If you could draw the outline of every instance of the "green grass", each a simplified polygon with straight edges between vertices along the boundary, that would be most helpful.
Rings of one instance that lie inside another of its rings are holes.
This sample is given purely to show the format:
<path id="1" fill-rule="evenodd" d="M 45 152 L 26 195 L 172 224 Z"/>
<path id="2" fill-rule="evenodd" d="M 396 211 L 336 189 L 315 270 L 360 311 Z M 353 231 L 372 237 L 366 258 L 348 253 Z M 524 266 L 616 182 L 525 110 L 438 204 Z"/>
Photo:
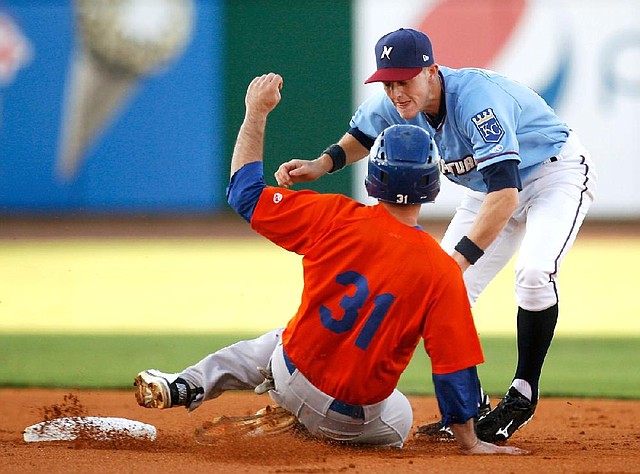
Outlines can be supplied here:
<path id="1" fill-rule="evenodd" d="M 621 338 L 613 338 L 555 337 L 544 365 L 540 387 L 542 396 L 558 396 L 640 399 L 640 337 Z M 494 396 L 501 396 L 507 389 L 514 375 L 517 352 L 515 338 L 505 337 L 481 337 L 486 362 L 478 368 L 484 390 Z M 433 393 L 431 384 L 426 385 L 422 367 L 430 368 L 427 356 L 421 350 L 417 350 L 413 360 L 402 378 L 401 388 L 407 393 Z M 430 372 L 426 373 L 430 382 Z"/>
<path id="2" fill-rule="evenodd" d="M 253 337 L 248 334 L 175 335 L 54 335 L 0 334 L 0 386 L 115 389 L 130 388 L 134 376 L 139 370 L 155 367 L 168 372 L 177 371 L 196 362 L 209 353 L 238 340 Z M 546 361 L 541 383 L 542 396 L 566 396 L 640 399 L 640 338 L 594 338 L 556 337 Z M 479 369 L 482 382 L 486 391 L 493 395 L 501 395 L 509 385 L 515 368 L 516 355 L 515 340 L 510 337 L 484 337 L 482 340 L 486 361 Z M 402 378 L 399 387 L 406 394 L 433 394 L 429 360 L 420 345 L 413 360 Z"/>

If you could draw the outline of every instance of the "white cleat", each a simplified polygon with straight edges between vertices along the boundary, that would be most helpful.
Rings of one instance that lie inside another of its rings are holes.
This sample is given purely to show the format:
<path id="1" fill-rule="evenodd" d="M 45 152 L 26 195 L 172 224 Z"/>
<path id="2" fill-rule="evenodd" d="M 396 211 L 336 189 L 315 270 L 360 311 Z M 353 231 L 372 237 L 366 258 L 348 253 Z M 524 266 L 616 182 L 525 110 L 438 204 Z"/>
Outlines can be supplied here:
<path id="1" fill-rule="evenodd" d="M 158 408 L 163 409 L 173 407 L 171 395 L 170 384 L 176 377 L 175 374 L 169 374 L 161 372 L 155 369 L 149 369 L 139 373 L 134 380 L 134 385 L 137 389 L 135 395 L 137 401 L 139 405 L 148 408 Z"/>

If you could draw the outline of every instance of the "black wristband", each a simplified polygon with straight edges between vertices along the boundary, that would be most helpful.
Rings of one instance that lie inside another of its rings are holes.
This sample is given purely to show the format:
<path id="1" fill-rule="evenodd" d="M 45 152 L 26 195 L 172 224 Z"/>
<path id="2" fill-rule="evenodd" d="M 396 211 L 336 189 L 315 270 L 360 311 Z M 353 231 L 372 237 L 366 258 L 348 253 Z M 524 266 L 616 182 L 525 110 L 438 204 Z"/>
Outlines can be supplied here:
<path id="1" fill-rule="evenodd" d="M 346 155 L 344 149 L 338 144 L 333 144 L 323 151 L 323 154 L 327 154 L 331 157 L 333 165 L 329 173 L 332 173 L 341 169 L 345 167 L 346 163 Z"/>
<path id="2" fill-rule="evenodd" d="M 455 250 L 465 257 L 472 265 L 476 263 L 478 259 L 484 255 L 484 251 L 479 247 L 471 240 L 467 236 L 463 236 L 456 246 L 455 245 Z"/>

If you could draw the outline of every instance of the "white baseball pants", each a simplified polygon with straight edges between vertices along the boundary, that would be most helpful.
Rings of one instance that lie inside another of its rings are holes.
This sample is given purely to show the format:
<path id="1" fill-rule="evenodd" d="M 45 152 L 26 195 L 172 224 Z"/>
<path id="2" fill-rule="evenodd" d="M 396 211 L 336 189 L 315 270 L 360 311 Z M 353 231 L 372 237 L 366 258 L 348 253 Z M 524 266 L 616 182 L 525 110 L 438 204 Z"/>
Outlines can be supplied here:
<path id="1" fill-rule="evenodd" d="M 472 305 L 490 282 L 518 251 L 515 267 L 515 293 L 518 306 L 528 311 L 541 311 L 558 303 L 559 298 L 556 280 L 561 262 L 573 244 L 585 217 L 593 201 L 596 188 L 597 175 L 588 151 L 583 146 L 573 131 L 557 157 L 541 164 L 523 183 L 523 189 L 519 194 L 520 204 L 503 230 L 476 263 L 465 271 L 464 276 L 469 298 Z M 468 190 L 441 240 L 441 246 L 451 254 L 456 244 L 470 230 L 486 194 Z"/>
<path id="2" fill-rule="evenodd" d="M 267 368 L 270 364 L 276 390 L 270 390 L 269 394 L 274 402 L 296 415 L 300 421 L 314 436 L 357 444 L 367 444 L 379 446 L 402 447 L 409 435 L 413 421 L 413 412 L 407 397 L 396 389 L 388 398 L 376 404 L 357 407 L 358 417 L 349 416 L 336 411 L 335 399 L 317 389 L 296 369 L 291 370 L 285 362 L 281 340 L 282 328 L 267 333 L 253 340 L 241 341 L 211 354 L 178 375 L 193 386 L 204 388 L 204 396 L 196 399 L 188 408 L 192 411 L 206 400 L 218 397 L 226 390 L 252 390 L 265 380 L 256 367 Z"/>

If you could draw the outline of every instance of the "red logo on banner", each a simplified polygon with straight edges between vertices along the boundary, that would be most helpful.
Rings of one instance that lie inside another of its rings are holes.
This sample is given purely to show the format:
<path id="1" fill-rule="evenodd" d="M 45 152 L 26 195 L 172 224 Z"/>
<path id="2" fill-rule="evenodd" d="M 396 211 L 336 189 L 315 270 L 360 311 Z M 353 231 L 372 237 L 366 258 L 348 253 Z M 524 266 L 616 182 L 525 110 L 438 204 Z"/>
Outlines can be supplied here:
<path id="1" fill-rule="evenodd" d="M 417 28 L 427 34 L 433 43 L 435 60 L 438 64 L 455 68 L 466 67 L 487 67 L 508 41 L 518 23 L 523 17 L 526 7 L 526 0 L 442 0 L 418 23 Z"/>
<path id="2" fill-rule="evenodd" d="M 18 27 L 10 17 L 4 14 L 0 13 L 0 85 L 5 85 L 12 82 L 18 70 L 28 62 L 31 56 L 31 49 L 29 44 L 20 31 Z"/>

